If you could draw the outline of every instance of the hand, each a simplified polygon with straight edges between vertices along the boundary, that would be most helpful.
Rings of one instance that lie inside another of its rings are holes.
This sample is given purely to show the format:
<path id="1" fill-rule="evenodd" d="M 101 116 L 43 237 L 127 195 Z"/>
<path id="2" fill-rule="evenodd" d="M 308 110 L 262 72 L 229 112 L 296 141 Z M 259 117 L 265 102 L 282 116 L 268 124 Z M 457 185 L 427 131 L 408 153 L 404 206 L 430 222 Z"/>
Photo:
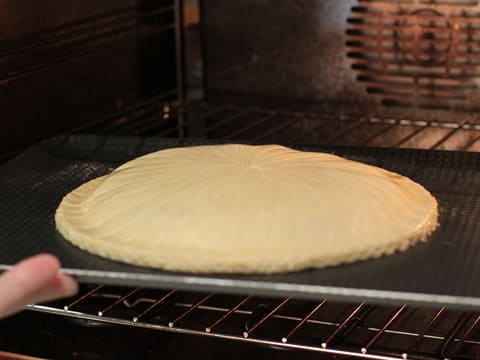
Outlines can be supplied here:
<path id="1" fill-rule="evenodd" d="M 50 301 L 55 299 L 74 295 L 78 290 L 78 284 L 69 276 L 59 273 L 60 265 L 59 261 L 54 256 L 47 254 L 42 254 L 31 257 L 20 262 L 12 269 L 0 275 L 0 318 L 8 316 L 23 309 L 25 305 Z"/>

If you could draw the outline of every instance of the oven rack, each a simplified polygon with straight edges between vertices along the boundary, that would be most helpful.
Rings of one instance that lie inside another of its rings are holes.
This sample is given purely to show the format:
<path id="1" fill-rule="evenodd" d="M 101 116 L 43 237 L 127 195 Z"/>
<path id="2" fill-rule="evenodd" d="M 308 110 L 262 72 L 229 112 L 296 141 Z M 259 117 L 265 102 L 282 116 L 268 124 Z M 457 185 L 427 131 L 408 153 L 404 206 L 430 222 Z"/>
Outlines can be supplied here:
<path id="1" fill-rule="evenodd" d="M 174 90 L 117 112 L 74 129 L 68 134 L 81 134 L 155 136 L 181 138 L 221 139 L 225 141 L 243 140 L 308 145 L 312 144 L 362 146 L 376 146 L 394 148 L 413 148 L 439 150 L 480 151 L 480 123 L 472 122 L 457 123 L 433 120 L 417 120 L 363 116 L 337 115 L 315 112 L 304 112 L 243 106 L 232 104 L 214 104 L 203 102 L 182 103 L 170 100 L 177 90 Z"/>
<path id="2" fill-rule="evenodd" d="M 184 103 L 176 100 L 181 89 L 173 88 L 147 100 L 136 103 L 106 116 L 93 120 L 57 135 L 88 134 L 115 136 L 129 135 L 146 137 L 153 136 L 180 139 L 196 138 L 221 140 L 226 142 L 245 141 L 273 142 L 298 145 L 337 145 L 440 150 L 467 151 L 480 151 L 480 123 L 472 122 L 457 123 L 435 120 L 417 120 L 368 116 L 336 115 L 314 112 L 304 112 L 254 107 L 232 104 L 212 104 L 201 101 Z M 1 163 L 20 153 L 24 149 L 13 149 L 0 155 Z"/>
<path id="3" fill-rule="evenodd" d="M 237 296 L 212 293 L 197 293 L 172 290 L 152 290 L 141 288 L 130 288 L 101 285 L 84 285 L 77 297 L 44 305 L 29 305 L 30 310 L 44 312 L 79 319 L 179 333 L 203 336 L 261 344 L 278 348 L 304 350 L 358 358 L 383 360 L 408 359 L 475 359 L 480 351 L 480 314 L 466 312 L 452 311 L 444 307 L 439 309 L 424 309 L 401 306 L 375 306 L 364 303 L 358 304 L 345 304 L 324 300 L 320 302 L 299 301 L 291 298 L 274 299 L 251 296 Z"/>

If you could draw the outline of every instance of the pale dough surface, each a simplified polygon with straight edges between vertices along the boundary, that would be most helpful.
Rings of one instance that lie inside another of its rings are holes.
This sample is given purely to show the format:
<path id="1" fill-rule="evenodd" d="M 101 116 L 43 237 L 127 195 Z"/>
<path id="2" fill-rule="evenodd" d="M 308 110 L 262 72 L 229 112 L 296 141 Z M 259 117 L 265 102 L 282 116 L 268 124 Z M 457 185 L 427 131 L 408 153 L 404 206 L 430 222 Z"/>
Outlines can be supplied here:
<path id="1" fill-rule="evenodd" d="M 417 241 L 424 240 L 437 226 L 437 201 L 426 189 L 406 177 L 378 168 L 325 153 L 303 152 L 276 145 L 251 146 L 233 144 L 166 149 L 140 157 L 121 166 L 108 175 L 89 181 L 66 195 L 57 210 L 55 218 L 58 230 L 74 245 L 100 256 L 136 265 L 177 271 L 239 273 L 271 273 L 334 265 L 387 255 L 399 250 L 404 250 Z"/>

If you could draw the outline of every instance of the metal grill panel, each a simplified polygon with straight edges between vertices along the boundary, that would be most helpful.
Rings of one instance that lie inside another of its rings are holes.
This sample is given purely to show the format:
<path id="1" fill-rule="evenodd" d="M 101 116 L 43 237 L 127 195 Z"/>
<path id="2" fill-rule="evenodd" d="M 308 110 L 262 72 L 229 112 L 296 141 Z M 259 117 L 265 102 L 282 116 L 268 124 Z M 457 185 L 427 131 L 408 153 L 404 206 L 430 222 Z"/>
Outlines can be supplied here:
<path id="1" fill-rule="evenodd" d="M 446 308 L 434 309 L 419 309 L 405 306 L 395 307 L 360 304 L 343 304 L 325 300 L 318 302 L 299 301 L 291 298 L 274 299 L 251 296 L 235 296 L 212 293 L 194 293 L 171 290 L 156 291 L 140 288 L 125 288 L 100 285 L 96 286 L 84 286 L 77 298 L 45 305 L 32 305 L 29 309 L 73 317 L 139 327 L 245 341 L 280 347 L 371 359 L 437 359 L 456 358 L 473 359 L 480 350 L 480 316 L 476 314 L 451 311 Z"/>

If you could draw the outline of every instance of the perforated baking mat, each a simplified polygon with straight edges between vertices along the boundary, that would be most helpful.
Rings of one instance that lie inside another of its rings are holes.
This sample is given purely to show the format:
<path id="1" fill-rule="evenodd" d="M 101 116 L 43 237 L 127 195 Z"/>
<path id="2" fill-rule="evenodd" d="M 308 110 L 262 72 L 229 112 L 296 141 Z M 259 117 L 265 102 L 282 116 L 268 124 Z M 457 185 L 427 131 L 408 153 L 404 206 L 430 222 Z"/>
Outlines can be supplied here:
<path id="1" fill-rule="evenodd" d="M 432 306 L 447 306 L 480 310 L 480 153 L 341 147 L 296 147 L 312 151 L 326 151 L 398 172 L 419 182 L 435 195 L 439 202 L 441 227 L 424 243 L 419 244 L 405 252 L 374 260 L 324 269 L 264 276 L 201 275 L 166 272 L 131 266 L 107 260 L 80 250 L 66 242 L 54 227 L 54 211 L 64 195 L 86 181 L 109 172 L 122 162 L 148 152 L 175 146 L 204 144 L 204 141 L 189 141 L 181 143 L 177 140 L 156 138 L 77 136 L 50 139 L 30 148 L 20 155 L 0 167 L 0 269 L 7 269 L 23 258 L 41 252 L 49 252 L 58 256 L 62 263 L 63 271 L 76 276 L 80 282 L 102 283 L 120 285 L 276 296 L 293 296 L 298 298 L 367 301 L 373 303 L 402 303 Z"/>

